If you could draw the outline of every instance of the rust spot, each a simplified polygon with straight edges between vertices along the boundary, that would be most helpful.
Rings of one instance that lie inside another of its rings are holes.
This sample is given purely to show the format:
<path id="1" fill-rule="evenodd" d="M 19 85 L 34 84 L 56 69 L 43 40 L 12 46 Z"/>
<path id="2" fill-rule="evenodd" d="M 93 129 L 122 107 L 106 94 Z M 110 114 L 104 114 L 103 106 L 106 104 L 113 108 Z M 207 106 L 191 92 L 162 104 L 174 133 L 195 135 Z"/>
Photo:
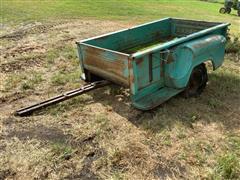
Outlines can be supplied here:
<path id="1" fill-rule="evenodd" d="M 129 71 L 133 68 L 132 65 L 133 59 L 132 58 L 128 58 L 128 63 Z"/>
<path id="2" fill-rule="evenodd" d="M 136 59 L 136 63 L 137 65 L 141 64 L 144 60 L 144 58 L 138 58 L 140 59 Z"/>
<path id="3" fill-rule="evenodd" d="M 160 77 L 164 77 L 164 61 L 161 61 L 160 66 L 161 67 L 160 70 Z"/>
<path id="4" fill-rule="evenodd" d="M 130 84 L 134 84 L 134 76 L 132 74 L 130 77 Z"/>
<path id="5" fill-rule="evenodd" d="M 128 78 L 124 76 L 124 70 L 127 68 L 124 62 L 127 61 L 127 57 L 122 55 L 116 54 L 113 55 L 117 57 L 114 59 L 110 59 L 112 58 L 107 57 L 103 50 L 90 47 L 85 47 L 84 51 L 85 56 L 84 57 L 84 64 L 85 68 L 94 73 L 98 75 L 114 82 L 118 84 L 123 84 L 128 85 Z M 111 56 L 111 52 L 107 52 L 110 54 Z"/>
<path id="6" fill-rule="evenodd" d="M 166 63 L 169 64 L 173 62 L 174 62 L 174 59 L 171 53 L 168 58 Z"/>
<path id="7" fill-rule="evenodd" d="M 132 58 L 128 58 L 128 62 L 129 74 L 129 85 L 131 88 L 133 84 L 134 86 L 134 78 L 133 71 L 133 67 L 132 63 L 134 62 Z"/>
<path id="8" fill-rule="evenodd" d="M 216 41 L 219 40 L 219 36 L 212 36 L 214 37 L 210 37 L 201 41 L 200 41 L 197 43 L 193 45 L 193 48 L 199 49 L 206 46 L 212 42 L 212 41 Z"/>

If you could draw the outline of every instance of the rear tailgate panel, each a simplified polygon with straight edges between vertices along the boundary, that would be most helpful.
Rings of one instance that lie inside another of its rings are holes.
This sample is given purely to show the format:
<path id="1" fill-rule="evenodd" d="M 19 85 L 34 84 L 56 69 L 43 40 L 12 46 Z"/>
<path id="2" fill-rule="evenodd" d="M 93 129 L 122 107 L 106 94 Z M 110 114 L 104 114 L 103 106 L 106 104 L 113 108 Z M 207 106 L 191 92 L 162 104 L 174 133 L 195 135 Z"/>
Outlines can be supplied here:
<path id="1" fill-rule="evenodd" d="M 87 44 L 81 43 L 79 44 L 78 45 L 79 55 L 83 70 L 84 69 L 86 69 L 90 71 L 94 74 L 98 75 L 117 84 L 123 85 L 128 87 L 129 85 L 129 79 L 128 60 L 129 56 L 125 54 L 109 50 L 102 48 L 95 47 Z"/>

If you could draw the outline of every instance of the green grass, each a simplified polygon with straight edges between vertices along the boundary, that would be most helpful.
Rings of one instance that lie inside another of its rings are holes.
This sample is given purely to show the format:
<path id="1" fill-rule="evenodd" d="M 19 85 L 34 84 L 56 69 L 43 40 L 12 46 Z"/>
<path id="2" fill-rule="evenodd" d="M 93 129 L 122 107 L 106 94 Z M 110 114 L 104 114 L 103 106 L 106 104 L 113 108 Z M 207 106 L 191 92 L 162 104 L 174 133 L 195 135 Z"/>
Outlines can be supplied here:
<path id="1" fill-rule="evenodd" d="M 235 179 L 239 178 L 240 174 L 240 164 L 239 159 L 235 154 L 231 153 L 226 153 L 218 158 L 216 167 L 215 168 L 215 172 L 213 176 L 211 176 L 215 179 Z"/>
<path id="2" fill-rule="evenodd" d="M 58 72 L 53 75 L 51 79 L 52 84 L 57 86 L 58 85 L 63 85 L 68 83 L 69 82 L 74 82 L 79 83 L 79 80 L 78 80 L 80 76 L 80 70 L 76 70 L 73 72 Z"/>
<path id="3" fill-rule="evenodd" d="M 69 0 L 65 1 L 55 0 L 50 1 L 42 0 L 31 1 L 11 0 L 3 0 L 1 6 L 2 6 L 0 14 L 3 20 L 3 23 L 10 24 L 32 21 L 45 21 L 57 19 L 69 19 L 90 18 L 97 19 L 120 20 L 143 22 L 168 17 L 172 17 L 207 20 L 212 21 L 226 21 L 232 23 L 232 33 L 239 34 L 239 28 L 240 24 L 239 17 L 236 16 L 236 10 L 230 15 L 225 15 L 219 14 L 218 10 L 222 5 L 219 3 L 208 3 L 196 0 L 187 1 L 177 0 L 148 1 L 138 0 L 139 1 L 131 0 L 124 0 L 120 1 L 116 0 L 106 1 L 108 0 L 100 1 L 87 0 L 81 1 Z"/>
<path id="4" fill-rule="evenodd" d="M 67 144 L 63 142 L 56 142 L 58 143 L 54 143 L 52 146 L 52 150 L 54 153 L 54 154 L 57 158 L 57 160 L 62 159 L 69 159 L 74 152 L 74 149 L 70 146 Z"/>
<path id="5" fill-rule="evenodd" d="M 27 75 L 24 73 L 17 73 L 9 75 L 5 83 L 5 91 L 8 91 L 13 89 L 16 88 L 20 87 L 21 90 L 35 89 L 37 85 L 38 85 L 42 82 L 43 82 L 42 74 L 37 72 L 27 72 L 31 75 Z"/>
<path id="6" fill-rule="evenodd" d="M 21 86 L 22 90 L 33 89 L 34 89 L 35 85 L 39 84 L 43 81 L 42 74 L 38 73 L 33 73 L 35 74 L 32 74 L 28 80 L 23 82 L 23 84 Z"/>

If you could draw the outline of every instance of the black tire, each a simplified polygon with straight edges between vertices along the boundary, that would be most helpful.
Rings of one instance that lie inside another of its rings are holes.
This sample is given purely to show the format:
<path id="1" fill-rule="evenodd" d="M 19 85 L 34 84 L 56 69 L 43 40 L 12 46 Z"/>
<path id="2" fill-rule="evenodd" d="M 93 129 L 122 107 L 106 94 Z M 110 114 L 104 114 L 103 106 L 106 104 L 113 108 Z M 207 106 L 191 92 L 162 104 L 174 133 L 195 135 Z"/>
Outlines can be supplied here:
<path id="1" fill-rule="evenodd" d="M 240 8 L 238 11 L 238 16 L 240 16 Z"/>
<path id="2" fill-rule="evenodd" d="M 226 8 L 226 13 L 229 14 L 231 13 L 231 8 L 227 7 L 229 8 Z"/>
<path id="3" fill-rule="evenodd" d="M 226 13 L 226 8 L 223 7 L 219 9 L 219 13 L 224 14 Z"/>
<path id="4" fill-rule="evenodd" d="M 182 92 L 183 97 L 188 98 L 193 97 L 197 97 L 202 93 L 205 88 L 207 84 L 208 78 L 207 71 L 206 67 L 204 63 L 202 63 L 194 68 L 192 72 L 187 86 L 183 92 L 183 94 Z"/>

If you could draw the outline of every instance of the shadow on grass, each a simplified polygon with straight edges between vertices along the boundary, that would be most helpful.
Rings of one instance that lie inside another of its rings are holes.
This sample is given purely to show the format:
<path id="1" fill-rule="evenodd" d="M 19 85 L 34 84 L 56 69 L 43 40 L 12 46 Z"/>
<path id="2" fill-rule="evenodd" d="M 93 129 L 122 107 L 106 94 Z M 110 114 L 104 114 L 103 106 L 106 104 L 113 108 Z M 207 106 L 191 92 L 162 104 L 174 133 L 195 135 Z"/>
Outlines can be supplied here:
<path id="1" fill-rule="evenodd" d="M 130 98 L 126 94 L 126 90 L 116 85 L 109 86 L 90 92 L 89 94 L 91 98 L 82 96 L 70 100 L 54 106 L 47 110 L 42 111 L 39 113 L 50 113 L 51 115 L 60 114 L 76 108 L 80 109 L 84 107 L 84 105 L 98 102 L 106 106 L 110 107 L 112 111 L 127 119 L 136 126 L 154 132 L 159 132 L 167 128 L 172 128 L 177 122 L 191 128 L 193 123 L 199 121 L 207 123 L 215 122 L 223 125 L 228 130 L 240 128 L 240 96 L 239 92 L 240 86 L 240 78 L 234 73 L 225 72 L 209 73 L 209 81 L 208 85 L 203 93 L 200 97 L 196 98 L 185 99 L 178 95 L 154 109 L 149 111 L 141 111 L 134 108 L 131 104 Z"/>
<path id="2" fill-rule="evenodd" d="M 240 79 L 234 75 L 227 73 L 211 73 L 209 76 L 209 81 L 208 85 L 203 93 L 200 97 L 196 98 L 184 99 L 180 95 L 173 97 L 168 101 L 156 108 L 145 112 L 138 110 L 131 106 L 130 98 L 126 96 L 122 96 L 122 100 L 120 102 L 118 97 L 121 92 L 120 87 L 113 85 L 104 89 L 92 92 L 91 94 L 95 102 L 99 102 L 107 106 L 112 107 L 112 110 L 128 120 L 138 127 L 155 132 L 161 131 L 167 128 L 173 127 L 176 123 L 180 123 L 192 128 L 192 123 L 199 121 L 209 123 L 213 122 L 220 123 L 228 130 L 240 128 L 240 115 L 239 111 L 240 103 L 240 97 L 239 93 L 240 85 Z M 103 92 L 109 90 L 112 92 L 108 95 L 104 94 Z"/>
<path id="3" fill-rule="evenodd" d="M 17 137 L 21 140 L 36 139 L 43 141 L 56 142 L 64 142 L 71 138 L 71 136 L 69 135 L 65 135 L 63 131 L 57 128 L 48 127 L 40 124 L 35 127 L 22 128 L 19 130 L 9 131 L 8 135 L 7 133 L 7 138 Z"/>

